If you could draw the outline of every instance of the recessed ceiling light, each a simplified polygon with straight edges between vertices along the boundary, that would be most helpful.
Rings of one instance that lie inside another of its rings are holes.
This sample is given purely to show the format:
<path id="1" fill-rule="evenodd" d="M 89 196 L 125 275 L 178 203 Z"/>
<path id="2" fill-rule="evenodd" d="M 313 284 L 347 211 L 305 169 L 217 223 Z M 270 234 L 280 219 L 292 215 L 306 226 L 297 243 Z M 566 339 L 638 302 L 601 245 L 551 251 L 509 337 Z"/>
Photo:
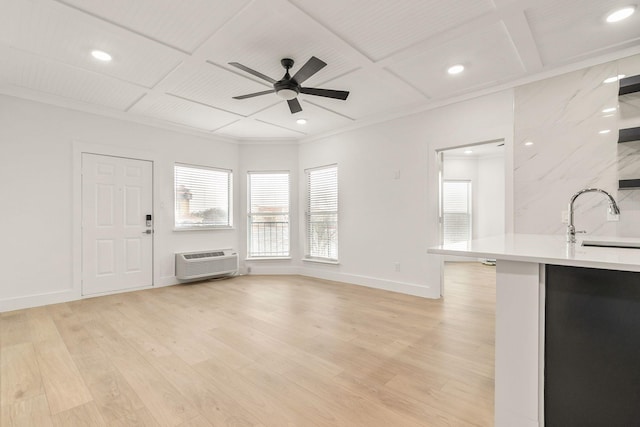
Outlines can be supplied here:
<path id="1" fill-rule="evenodd" d="M 602 113 L 611 113 L 616 111 L 618 109 L 615 107 L 608 107 L 610 108 L 606 108 L 602 110 Z"/>
<path id="2" fill-rule="evenodd" d="M 632 4 L 631 6 L 627 6 L 616 10 L 607 15 L 606 20 L 607 22 L 612 23 L 618 22 L 623 20 L 631 16 L 635 12 L 636 6 Z"/>
<path id="3" fill-rule="evenodd" d="M 453 75 L 461 73 L 465 68 L 463 65 L 459 64 L 455 65 L 454 65 L 448 68 L 448 73 Z"/>
<path id="4" fill-rule="evenodd" d="M 526 146 L 531 146 L 535 144 L 532 142 L 532 141 L 528 141 L 523 144 Z"/>
<path id="5" fill-rule="evenodd" d="M 464 153 L 467 154 L 471 154 L 474 152 L 471 150 L 465 150 Z"/>
<path id="6" fill-rule="evenodd" d="M 600 134 L 607 134 L 611 132 L 611 130 L 610 129 L 607 129 L 599 131 Z"/>
<path id="7" fill-rule="evenodd" d="M 302 125 L 307 123 L 307 120 L 303 118 L 301 118 L 296 120 L 296 123 Z"/>
<path id="8" fill-rule="evenodd" d="M 96 59 L 106 62 L 111 61 L 112 57 L 109 53 L 103 51 L 97 50 L 92 50 L 91 55 Z"/>
<path id="9" fill-rule="evenodd" d="M 625 77 L 625 75 L 623 74 L 618 74 L 620 75 L 610 77 L 604 80 L 603 83 L 612 83 L 617 81 Z"/>

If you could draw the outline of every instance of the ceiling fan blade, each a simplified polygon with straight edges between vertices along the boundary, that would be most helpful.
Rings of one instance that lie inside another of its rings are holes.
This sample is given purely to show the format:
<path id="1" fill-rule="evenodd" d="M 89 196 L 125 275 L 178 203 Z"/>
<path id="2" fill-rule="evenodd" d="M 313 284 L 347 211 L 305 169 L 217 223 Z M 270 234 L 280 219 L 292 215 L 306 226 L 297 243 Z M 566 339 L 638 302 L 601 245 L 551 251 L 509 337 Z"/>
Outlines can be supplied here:
<path id="1" fill-rule="evenodd" d="M 300 104 L 297 98 L 293 98 L 293 99 L 287 101 L 290 110 L 292 114 L 298 113 L 298 112 L 302 111 L 301 105 Z"/>
<path id="2" fill-rule="evenodd" d="M 306 94 L 319 96 L 337 99 L 346 100 L 349 94 L 349 91 L 343 91 L 327 89 L 313 88 L 306 88 L 301 88 L 301 93 Z"/>
<path id="3" fill-rule="evenodd" d="M 238 96 L 234 96 L 233 99 L 238 99 L 238 100 L 250 98 L 262 95 L 273 93 L 276 91 L 272 89 L 273 90 L 268 90 L 254 93 Z"/>
<path id="4" fill-rule="evenodd" d="M 248 73 L 267 81 L 273 84 L 277 81 L 261 73 L 236 62 L 229 62 L 228 64 L 240 69 Z"/>
<path id="5" fill-rule="evenodd" d="M 298 84 L 302 84 L 306 80 L 312 76 L 328 64 L 314 56 L 312 56 L 296 73 L 293 78 Z"/>

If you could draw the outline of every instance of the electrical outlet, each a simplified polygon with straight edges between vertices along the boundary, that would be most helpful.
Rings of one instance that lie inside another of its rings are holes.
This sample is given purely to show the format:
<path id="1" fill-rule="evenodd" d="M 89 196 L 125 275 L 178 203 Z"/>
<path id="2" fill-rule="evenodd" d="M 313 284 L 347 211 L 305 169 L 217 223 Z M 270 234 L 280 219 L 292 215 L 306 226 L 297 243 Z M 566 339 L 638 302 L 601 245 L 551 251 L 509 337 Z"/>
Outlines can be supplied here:
<path id="1" fill-rule="evenodd" d="M 250 274 L 252 270 L 251 266 L 247 266 L 246 270 L 248 275 L 249 274 Z"/>
<path id="2" fill-rule="evenodd" d="M 619 221 L 620 214 L 613 214 L 609 212 L 607 212 L 607 221 L 610 222 L 615 222 Z"/>
<path id="3" fill-rule="evenodd" d="M 565 224 L 568 224 L 568 211 L 561 211 L 561 222 Z"/>
<path id="4" fill-rule="evenodd" d="M 400 262 L 395 262 L 394 264 L 395 270 L 396 272 L 400 272 Z"/>

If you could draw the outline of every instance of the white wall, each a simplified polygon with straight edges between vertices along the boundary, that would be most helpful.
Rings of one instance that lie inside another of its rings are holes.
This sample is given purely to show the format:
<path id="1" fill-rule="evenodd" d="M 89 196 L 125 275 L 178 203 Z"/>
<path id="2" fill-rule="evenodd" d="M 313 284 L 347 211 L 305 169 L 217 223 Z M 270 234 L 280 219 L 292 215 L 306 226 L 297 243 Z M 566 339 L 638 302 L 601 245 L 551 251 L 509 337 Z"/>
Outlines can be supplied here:
<path id="1" fill-rule="evenodd" d="M 339 226 L 339 265 L 327 265 L 304 262 L 303 272 L 308 275 L 410 293 L 430 297 L 440 297 L 440 257 L 427 254 L 427 247 L 438 244 L 438 179 L 436 150 L 504 138 L 507 154 L 511 151 L 513 115 L 512 109 L 513 101 L 511 90 L 491 95 L 302 144 L 299 157 L 300 191 L 304 188 L 304 169 L 328 164 L 337 163 L 339 168 L 340 221 Z M 510 187 L 505 190 L 508 210 L 512 202 Z M 507 160 L 507 183 L 511 175 L 511 163 Z M 395 271 L 395 262 L 400 262 L 400 272 Z M 300 247 L 303 247 L 303 233 L 300 233 Z"/>
<path id="2" fill-rule="evenodd" d="M 217 248 L 238 247 L 238 230 L 173 232 L 173 163 L 180 162 L 227 168 L 237 172 L 239 167 L 239 149 L 236 144 L 213 140 L 78 112 L 6 96 L 0 96 L 0 191 L 3 201 L 0 257 L 3 275 L 0 290 L 0 311 L 80 298 L 79 184 L 79 166 L 80 152 L 86 150 L 106 154 L 122 155 L 152 160 L 154 164 L 154 212 L 155 216 L 154 255 L 154 284 L 161 285 L 175 283 L 173 252 Z M 240 193 L 236 185 L 234 213 L 235 225 L 240 221 L 238 202 Z"/>
<path id="3" fill-rule="evenodd" d="M 478 202 L 477 209 L 474 220 L 477 231 L 477 238 L 493 236 L 505 233 L 505 160 L 504 155 L 492 155 L 490 156 L 482 156 L 477 159 L 477 177 L 478 187 L 475 195 Z"/>

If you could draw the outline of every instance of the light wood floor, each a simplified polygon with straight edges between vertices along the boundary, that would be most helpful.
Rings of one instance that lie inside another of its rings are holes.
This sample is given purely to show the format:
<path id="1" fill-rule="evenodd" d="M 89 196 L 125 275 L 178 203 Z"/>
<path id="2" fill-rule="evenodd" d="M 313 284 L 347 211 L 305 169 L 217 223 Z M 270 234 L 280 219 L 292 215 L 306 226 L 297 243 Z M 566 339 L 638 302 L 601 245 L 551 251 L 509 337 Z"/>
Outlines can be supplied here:
<path id="1" fill-rule="evenodd" d="M 356 286 L 295 276 L 247 276 L 226 280 L 134 292 L 6 313 L 0 316 L 0 372 L 1 426 L 15 426 L 238 426 L 368 426 L 400 427 L 427 426 L 493 426 L 495 274 L 492 267 L 468 263 L 446 266 L 446 298 L 435 301 Z"/>

